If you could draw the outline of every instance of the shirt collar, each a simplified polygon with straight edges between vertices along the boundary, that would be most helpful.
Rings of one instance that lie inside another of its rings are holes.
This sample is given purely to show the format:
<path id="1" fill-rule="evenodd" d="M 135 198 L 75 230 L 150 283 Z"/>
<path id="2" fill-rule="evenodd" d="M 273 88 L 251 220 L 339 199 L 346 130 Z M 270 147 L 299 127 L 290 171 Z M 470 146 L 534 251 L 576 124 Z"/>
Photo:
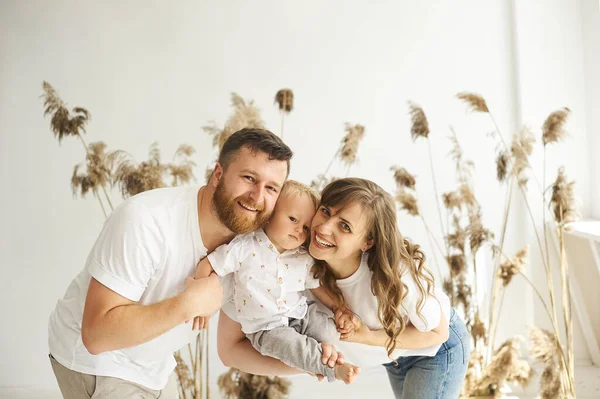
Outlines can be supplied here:
<path id="1" fill-rule="evenodd" d="M 265 247 L 272 252 L 279 255 L 279 253 L 276 248 L 268 237 L 264 231 L 264 229 L 260 228 L 253 233 L 258 242 L 261 247 Z M 285 252 L 280 255 L 291 255 L 298 253 L 300 254 L 304 254 L 307 252 L 306 249 L 300 246 L 295 249 L 283 251 Z"/>

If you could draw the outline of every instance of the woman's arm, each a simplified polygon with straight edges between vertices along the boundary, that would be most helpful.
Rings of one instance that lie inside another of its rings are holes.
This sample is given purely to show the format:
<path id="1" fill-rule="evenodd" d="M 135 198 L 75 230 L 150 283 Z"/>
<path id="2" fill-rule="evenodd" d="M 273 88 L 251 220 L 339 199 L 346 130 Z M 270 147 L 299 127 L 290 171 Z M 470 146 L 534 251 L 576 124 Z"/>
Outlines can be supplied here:
<path id="1" fill-rule="evenodd" d="M 430 331 L 424 332 L 419 331 L 417 328 L 410 324 L 406 325 L 404 331 L 397 337 L 396 344 L 396 349 L 423 349 L 435 345 L 439 345 L 447 341 L 449 333 L 448 321 L 442 311 L 440 322 L 438 326 Z M 370 330 L 364 325 L 346 340 L 349 342 L 353 342 L 365 344 L 373 346 L 380 346 L 385 347 L 389 339 L 384 329 L 376 330 Z"/>
<path id="2" fill-rule="evenodd" d="M 313 289 L 311 289 L 312 294 L 322 303 L 332 311 L 336 311 L 336 305 L 334 300 L 327 289 L 321 286 L 318 287 Z"/>
<path id="3" fill-rule="evenodd" d="M 258 351 L 255 350 L 241 329 L 241 325 L 230 318 L 221 310 L 219 317 L 217 339 L 217 350 L 220 358 L 224 365 L 235 368 L 248 373 L 259 375 L 278 375 L 278 376 L 299 374 L 304 372 L 286 365 L 277 359 L 261 355 Z M 343 358 L 342 354 L 335 351 L 331 345 L 322 342 L 323 354 L 322 363 L 329 363 L 331 367 L 336 363 L 343 364 Z"/>

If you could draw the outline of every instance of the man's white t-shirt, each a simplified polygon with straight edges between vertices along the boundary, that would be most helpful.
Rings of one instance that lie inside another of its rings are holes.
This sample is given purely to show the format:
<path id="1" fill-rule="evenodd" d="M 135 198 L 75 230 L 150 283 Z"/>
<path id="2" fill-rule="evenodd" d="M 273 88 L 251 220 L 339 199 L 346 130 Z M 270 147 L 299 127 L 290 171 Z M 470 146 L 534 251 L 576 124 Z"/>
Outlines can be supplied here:
<path id="1" fill-rule="evenodd" d="M 128 199 L 115 209 L 107 220 L 87 260 L 85 267 L 73 281 L 51 315 L 49 322 L 49 351 L 59 363 L 72 370 L 88 374 L 115 377 L 136 383 L 155 390 L 163 389 L 176 364 L 172 353 L 194 340 L 198 332 L 192 331 L 191 324 L 183 323 L 151 341 L 134 347 L 91 355 L 82 343 L 81 328 L 83 311 L 89 283 L 92 277 L 118 294 L 142 305 L 154 304 L 183 292 L 186 277 L 193 276 L 197 262 L 208 254 L 200 235 L 197 203 L 198 187 L 153 189 Z"/>

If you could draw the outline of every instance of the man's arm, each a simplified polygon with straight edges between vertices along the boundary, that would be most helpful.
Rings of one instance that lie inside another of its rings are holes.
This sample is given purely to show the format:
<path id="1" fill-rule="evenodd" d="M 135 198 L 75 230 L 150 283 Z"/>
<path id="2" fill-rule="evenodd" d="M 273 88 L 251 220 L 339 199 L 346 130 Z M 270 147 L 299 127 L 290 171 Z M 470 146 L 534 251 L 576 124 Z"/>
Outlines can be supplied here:
<path id="1" fill-rule="evenodd" d="M 217 339 L 217 345 L 218 355 L 225 366 L 235 368 L 248 373 L 259 375 L 278 376 L 299 374 L 303 372 L 289 366 L 276 359 L 262 355 L 254 349 L 249 341 L 241 329 L 241 325 L 230 318 L 221 310 L 219 317 Z M 336 352 L 331 345 L 322 343 L 323 351 L 322 363 L 329 363 L 332 368 L 337 363 L 343 363 L 343 357 L 341 353 Z"/>
<path id="2" fill-rule="evenodd" d="M 91 279 L 86 299 L 82 323 L 82 340 L 87 350 L 94 355 L 104 352 L 136 346 L 149 341 L 163 334 L 178 325 L 197 316 L 209 315 L 220 307 L 222 299 L 222 289 L 216 275 L 198 280 L 191 278 L 186 279 L 186 288 L 181 294 L 152 305 L 140 305 L 116 293 L 93 278 Z"/>

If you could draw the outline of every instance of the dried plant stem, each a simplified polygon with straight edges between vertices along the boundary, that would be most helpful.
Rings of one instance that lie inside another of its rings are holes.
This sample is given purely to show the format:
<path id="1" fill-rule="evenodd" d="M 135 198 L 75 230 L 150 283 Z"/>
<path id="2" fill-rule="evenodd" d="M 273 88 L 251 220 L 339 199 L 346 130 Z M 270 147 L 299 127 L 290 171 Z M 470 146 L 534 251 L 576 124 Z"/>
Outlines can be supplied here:
<path id="1" fill-rule="evenodd" d="M 473 295 L 475 299 L 475 314 L 479 313 L 479 308 L 478 287 L 478 278 L 477 274 L 476 257 L 476 253 L 472 253 L 473 259 L 473 270 L 474 274 L 473 281 Z"/>
<path id="2" fill-rule="evenodd" d="M 441 230 L 443 237 L 447 236 L 446 230 L 444 227 L 440 205 L 440 197 L 438 193 L 437 187 L 437 183 L 435 177 L 433 161 L 432 153 L 431 144 L 430 140 L 427 140 L 429 158 L 433 184 L 435 199 Z M 446 244 L 446 256 L 449 256 L 449 251 L 448 244 Z"/>
<path id="3" fill-rule="evenodd" d="M 520 182 L 518 185 L 523 197 L 535 233 L 543 264 L 545 268 L 548 287 L 551 305 L 552 315 L 551 319 L 555 336 L 557 340 L 557 343 L 562 353 L 562 345 L 560 341 L 560 338 L 556 314 L 556 304 L 554 292 L 554 287 L 552 275 L 549 263 L 544 255 L 544 251 L 529 202 L 528 201 L 525 189 Z M 574 392 L 573 374 L 567 364 L 564 354 L 562 354 L 561 357 L 563 366 L 567 373 L 568 381 L 567 380 L 569 392 Z M 499 137 L 506 151 L 510 151 L 491 112 L 487 112 L 495 127 Z M 512 159 L 509 158 L 509 163 L 512 169 Z M 536 178 L 536 182 L 539 189 L 539 183 Z M 540 188 L 540 192 L 544 195 L 543 191 Z M 544 208 L 542 212 L 546 212 Z"/>
<path id="4" fill-rule="evenodd" d="M 526 281 L 534 291 L 540 300 L 550 320 L 552 320 L 552 316 L 550 310 L 547 305 L 546 301 L 543 298 L 540 292 L 537 288 L 527 276 L 527 275 L 523 273 L 519 273 Z"/>
<path id="5" fill-rule="evenodd" d="M 196 372 L 197 364 L 194 357 L 192 353 L 192 350 L 191 343 L 188 343 L 187 348 L 188 346 L 188 351 L 191 363 L 192 363 L 192 372 L 195 376 Z"/>
<path id="6" fill-rule="evenodd" d="M 285 112 L 281 112 L 281 136 L 282 140 L 284 136 L 284 126 Z"/>
<path id="7" fill-rule="evenodd" d="M 506 290 L 501 287 L 500 288 L 502 294 L 500 298 L 500 302 L 494 319 L 495 319 L 493 328 L 493 330 L 491 326 L 490 331 L 490 338 L 493 334 L 494 337 L 496 335 L 498 323 L 500 318 L 500 315 L 505 295 Z M 488 340 L 489 346 L 493 346 L 493 342 Z"/>
<path id="8" fill-rule="evenodd" d="M 565 248 L 564 234 L 562 226 L 559 226 L 558 231 L 560 247 L 560 262 L 562 293 L 563 316 L 566 334 L 567 363 L 568 367 L 569 377 L 573 379 L 574 373 L 574 365 L 573 340 L 572 331 L 573 327 L 571 309 L 569 276 L 568 273 L 568 263 Z M 570 379 L 571 393 L 574 394 L 574 390 L 573 381 Z M 562 205 L 561 207 L 561 215 L 562 213 Z"/>
<path id="9" fill-rule="evenodd" d="M 525 200 L 525 202 L 536 236 L 541 254 L 542 260 L 545 266 L 547 282 L 553 318 L 551 319 L 554 331 L 560 351 L 562 352 L 562 345 L 560 339 L 556 313 L 556 305 L 552 273 L 549 266 L 545 260 L 543 248 L 541 242 L 537 228 L 535 226 L 535 222 L 532 211 L 526 197 L 525 191 L 521 184 L 518 184 Z M 562 357 L 563 366 L 567 373 L 568 381 L 568 387 L 570 391 L 574 391 L 573 374 L 571 371 L 563 354 Z M 562 266 L 561 268 L 561 278 L 562 276 Z M 565 329 L 567 329 L 567 325 L 565 325 Z"/>
<path id="10" fill-rule="evenodd" d="M 340 153 L 342 148 L 342 146 L 340 146 L 330 162 L 325 170 L 325 171 L 323 174 L 323 176 L 326 176 L 333 163 Z"/>
<path id="11" fill-rule="evenodd" d="M 196 337 L 196 361 L 198 364 L 198 369 L 195 380 L 197 385 L 196 388 L 196 399 L 200 399 L 204 387 L 202 386 L 203 380 L 202 376 L 204 368 L 204 342 L 202 338 L 204 333 L 201 330 Z"/>
<path id="12" fill-rule="evenodd" d="M 549 254 L 548 241 L 547 237 L 546 218 L 546 198 L 545 191 L 542 192 L 543 208 L 543 224 L 544 238 L 546 254 L 547 264 L 550 265 Z M 543 161 L 543 188 L 546 184 L 546 147 L 544 144 Z"/>
<path id="13" fill-rule="evenodd" d="M 206 355 L 206 399 L 210 399 L 210 382 L 209 378 L 210 376 L 210 372 L 209 361 L 210 359 L 208 355 L 209 343 L 209 332 L 208 325 L 205 331 L 205 347 L 204 347 Z"/>
<path id="14" fill-rule="evenodd" d="M 419 215 L 426 230 L 428 239 L 431 247 L 433 248 L 434 246 L 432 243 L 435 243 L 435 246 L 438 250 L 443 259 L 444 255 L 440 245 L 433 234 L 433 233 L 427 224 L 423 216 L 419 213 Z M 437 257 L 433 256 L 437 271 L 441 279 L 442 276 L 441 269 L 439 265 Z"/>
<path id="15" fill-rule="evenodd" d="M 490 335 L 488 340 L 489 344 L 486 349 L 485 360 L 486 363 L 490 361 L 492 356 L 495 338 L 495 330 L 496 332 L 494 317 L 496 303 L 500 288 L 497 276 L 501 261 L 501 256 L 504 244 L 508 221 L 509 213 L 512 201 L 512 195 L 514 184 L 514 177 L 509 178 L 509 184 L 507 188 L 507 193 L 505 209 L 499 250 L 496 260 L 492 280 L 492 299 L 490 303 L 489 316 Z"/>
<path id="16" fill-rule="evenodd" d="M 536 225 L 535 221 L 526 193 L 525 189 L 521 183 L 517 183 L 522 194 L 532 225 L 532 227 L 535 233 L 543 264 L 545 268 L 550 298 L 552 313 L 553 317 L 552 318 L 553 327 L 558 339 L 558 327 L 556 317 L 556 309 L 553 280 L 549 263 L 546 259 L 540 237 Z M 496 129 L 498 135 L 506 151 L 510 151 L 506 143 L 491 112 L 488 113 Z M 512 159 L 509 158 L 509 163 L 512 169 Z M 560 345 L 560 341 L 558 341 L 559 347 Z"/>
<path id="17" fill-rule="evenodd" d="M 106 210 L 103 204 L 103 203 L 98 195 L 98 194 L 96 189 L 93 190 L 94 194 L 94 195 L 98 200 L 101 206 L 103 213 L 106 219 L 108 216 Z"/>

